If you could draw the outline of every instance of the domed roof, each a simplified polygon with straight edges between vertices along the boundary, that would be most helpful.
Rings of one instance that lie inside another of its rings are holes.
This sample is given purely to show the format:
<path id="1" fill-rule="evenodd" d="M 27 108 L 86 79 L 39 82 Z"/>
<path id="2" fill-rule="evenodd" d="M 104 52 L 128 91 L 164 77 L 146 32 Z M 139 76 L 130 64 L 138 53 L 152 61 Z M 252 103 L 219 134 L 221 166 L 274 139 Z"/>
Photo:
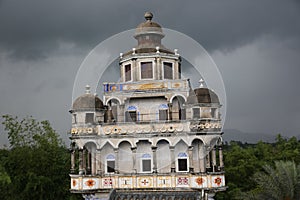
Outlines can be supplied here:
<path id="1" fill-rule="evenodd" d="M 187 103 L 190 104 L 207 103 L 216 103 L 220 104 L 219 99 L 216 93 L 211 90 L 207 88 L 196 88 L 192 94 L 187 98 Z"/>
<path id="2" fill-rule="evenodd" d="M 153 15 L 151 12 L 146 12 L 144 16 L 146 20 L 147 21 L 143 22 L 137 26 L 135 34 L 135 38 L 139 36 L 140 35 L 152 33 L 157 34 L 161 36 L 161 38 L 164 37 L 163 30 L 162 32 L 162 27 L 157 23 L 152 21 Z"/>
<path id="3" fill-rule="evenodd" d="M 73 103 L 72 108 L 72 110 L 99 110 L 104 108 L 102 100 L 98 97 L 96 95 L 90 94 L 89 87 L 88 85 L 87 87 L 86 94 L 82 95 L 76 99 Z"/>

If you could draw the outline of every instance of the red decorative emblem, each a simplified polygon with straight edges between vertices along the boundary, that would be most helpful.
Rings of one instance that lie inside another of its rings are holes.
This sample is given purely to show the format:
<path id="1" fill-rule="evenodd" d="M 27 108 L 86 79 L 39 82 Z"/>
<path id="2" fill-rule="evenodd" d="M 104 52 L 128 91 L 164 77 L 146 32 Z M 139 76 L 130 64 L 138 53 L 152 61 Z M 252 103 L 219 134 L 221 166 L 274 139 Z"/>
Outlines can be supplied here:
<path id="1" fill-rule="evenodd" d="M 218 178 L 214 179 L 214 183 L 218 185 L 219 187 L 222 182 L 222 179 L 220 177 L 216 177 Z"/>
<path id="2" fill-rule="evenodd" d="M 179 186 L 180 185 L 188 185 L 188 178 L 186 177 L 179 177 L 177 182 Z"/>
<path id="3" fill-rule="evenodd" d="M 93 187 L 95 185 L 95 181 L 91 179 L 87 180 L 85 184 L 89 187 Z"/>
<path id="4" fill-rule="evenodd" d="M 198 185 L 202 185 L 204 183 L 204 179 L 201 177 L 199 177 L 195 179 L 195 181 Z"/>
<path id="5" fill-rule="evenodd" d="M 74 181 L 73 179 L 72 184 L 74 188 L 77 184 L 77 181 L 75 180 Z"/>
<path id="6" fill-rule="evenodd" d="M 143 185 L 147 185 L 149 182 L 145 179 L 141 182 Z"/>
<path id="7" fill-rule="evenodd" d="M 112 179 L 110 178 L 105 178 L 104 181 L 104 186 L 111 186 L 112 184 Z"/>

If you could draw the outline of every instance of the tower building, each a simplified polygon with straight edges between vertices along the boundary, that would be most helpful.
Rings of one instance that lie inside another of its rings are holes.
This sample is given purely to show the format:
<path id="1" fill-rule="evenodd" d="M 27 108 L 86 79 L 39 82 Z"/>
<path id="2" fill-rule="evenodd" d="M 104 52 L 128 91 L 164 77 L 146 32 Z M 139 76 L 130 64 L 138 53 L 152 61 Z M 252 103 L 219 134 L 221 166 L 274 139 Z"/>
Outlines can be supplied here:
<path id="1" fill-rule="evenodd" d="M 137 45 L 129 51 L 120 55 L 119 61 L 120 71 L 120 81 L 116 83 L 103 83 L 103 96 L 102 101 L 97 95 L 91 94 L 89 85 L 86 88 L 86 92 L 75 100 L 70 111 L 72 115 L 71 144 L 71 193 L 81 193 L 85 199 L 170 199 L 211 199 L 216 192 L 225 190 L 225 183 L 222 147 L 220 110 L 221 104 L 216 93 L 203 86 L 202 80 L 199 88 L 192 89 L 189 79 L 181 78 L 181 58 L 177 51 L 170 50 L 162 44 L 162 40 L 165 35 L 160 25 L 152 21 L 153 15 L 147 11 L 145 17 L 146 21 L 137 26 L 134 37 L 137 41 Z"/>

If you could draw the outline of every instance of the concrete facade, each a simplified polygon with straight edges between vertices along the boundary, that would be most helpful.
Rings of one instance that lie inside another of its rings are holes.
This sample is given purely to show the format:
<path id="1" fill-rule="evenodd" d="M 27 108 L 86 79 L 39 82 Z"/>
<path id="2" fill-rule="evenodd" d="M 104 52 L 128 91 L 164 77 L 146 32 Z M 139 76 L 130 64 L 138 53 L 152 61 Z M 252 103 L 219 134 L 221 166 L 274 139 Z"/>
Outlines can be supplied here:
<path id="1" fill-rule="evenodd" d="M 141 199 L 141 193 L 145 192 L 155 198 L 171 197 L 179 199 L 186 194 L 197 194 L 196 199 L 209 199 L 215 192 L 226 190 L 225 181 L 222 146 L 220 109 L 221 105 L 216 94 L 207 88 L 201 87 L 193 90 L 188 79 L 181 79 L 181 59 L 176 50 L 172 51 L 162 45 L 161 40 L 164 36 L 160 25 L 152 21 L 152 14 L 147 12 L 145 16 L 146 20 L 137 27 L 135 37 L 139 44 L 130 51 L 120 55 L 120 82 L 114 83 L 103 83 L 104 96 L 103 101 L 97 96 L 90 94 L 90 87 L 85 88 L 87 93 L 75 100 L 70 111 L 72 115 L 71 144 L 71 192 L 80 193 L 87 199 L 105 199 L 109 198 L 120 199 Z"/>

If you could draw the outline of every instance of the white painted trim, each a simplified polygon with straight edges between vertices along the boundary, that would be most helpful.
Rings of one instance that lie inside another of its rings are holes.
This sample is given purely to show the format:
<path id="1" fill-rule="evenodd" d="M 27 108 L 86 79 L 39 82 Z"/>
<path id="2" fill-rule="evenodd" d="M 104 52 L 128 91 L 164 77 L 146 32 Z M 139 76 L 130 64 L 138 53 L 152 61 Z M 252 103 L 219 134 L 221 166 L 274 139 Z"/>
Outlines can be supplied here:
<path id="1" fill-rule="evenodd" d="M 125 62 L 127 63 L 122 63 L 123 75 L 124 77 L 123 78 L 124 80 L 122 81 L 127 82 L 133 82 L 133 63 L 131 62 Z M 131 79 L 127 81 L 126 80 L 126 76 L 125 67 L 126 65 L 130 65 L 131 69 L 130 70 L 131 75 Z"/>
<path id="2" fill-rule="evenodd" d="M 139 76 L 139 80 L 155 80 L 155 63 L 153 59 L 148 59 L 150 60 L 143 60 L 139 61 L 139 74 L 138 72 Z M 148 78 L 142 79 L 141 74 L 141 70 L 142 72 L 141 67 L 141 63 L 142 63 L 144 62 L 151 62 L 152 64 L 152 78 Z"/>
<path id="3" fill-rule="evenodd" d="M 108 154 L 108 155 L 105 156 L 105 173 L 108 174 L 113 174 L 116 172 L 108 172 L 107 170 L 108 166 L 107 161 L 114 161 L 115 163 L 114 163 L 116 167 L 116 163 L 115 155 L 112 154 L 114 157 L 114 159 L 107 159 L 107 156 L 111 154 Z"/>
<path id="4" fill-rule="evenodd" d="M 187 101 L 187 99 L 184 95 L 180 94 L 174 94 L 170 99 L 170 103 L 172 103 L 173 99 L 177 96 L 179 96 L 183 98 L 184 98 L 185 104 Z"/>
<path id="5" fill-rule="evenodd" d="M 140 173 L 152 173 L 153 163 L 153 156 L 149 153 L 145 153 L 141 155 L 148 154 L 152 157 L 150 158 L 142 158 L 142 155 L 140 158 Z M 143 160 L 150 160 L 150 171 L 143 171 Z"/>
<path id="6" fill-rule="evenodd" d="M 187 156 L 188 157 L 180 157 L 177 155 L 176 154 L 175 166 L 176 172 L 189 172 L 189 158 L 188 153 L 184 152 Z M 179 171 L 178 164 L 179 163 L 178 160 L 181 159 L 186 159 L 187 161 L 187 170 L 185 171 Z"/>
<path id="7" fill-rule="evenodd" d="M 117 97 L 114 96 L 109 98 L 105 101 L 105 105 L 107 106 L 107 104 L 110 100 L 114 99 L 118 100 L 118 101 L 121 106 L 121 100 Z"/>

